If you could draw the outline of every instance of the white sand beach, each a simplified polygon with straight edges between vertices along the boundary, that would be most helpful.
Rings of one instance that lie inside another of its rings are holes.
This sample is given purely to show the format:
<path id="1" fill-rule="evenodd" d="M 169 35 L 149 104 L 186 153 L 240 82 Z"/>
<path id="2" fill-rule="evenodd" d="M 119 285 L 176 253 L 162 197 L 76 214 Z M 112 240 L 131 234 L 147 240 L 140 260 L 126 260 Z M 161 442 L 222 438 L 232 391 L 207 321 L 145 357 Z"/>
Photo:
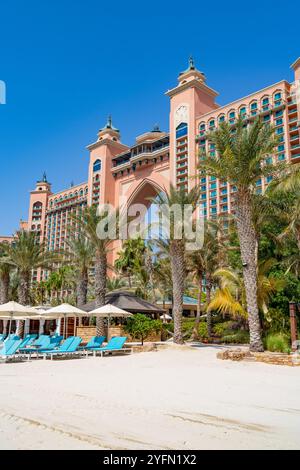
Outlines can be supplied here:
<path id="1" fill-rule="evenodd" d="M 0 364 L 0 449 L 183 449 L 300 449 L 300 368 L 294 368 L 256 363 L 222 361 L 216 359 L 217 348 L 205 347 L 192 350 L 187 348 L 114 357 L 51 361 L 34 361 L 27 363 Z"/>

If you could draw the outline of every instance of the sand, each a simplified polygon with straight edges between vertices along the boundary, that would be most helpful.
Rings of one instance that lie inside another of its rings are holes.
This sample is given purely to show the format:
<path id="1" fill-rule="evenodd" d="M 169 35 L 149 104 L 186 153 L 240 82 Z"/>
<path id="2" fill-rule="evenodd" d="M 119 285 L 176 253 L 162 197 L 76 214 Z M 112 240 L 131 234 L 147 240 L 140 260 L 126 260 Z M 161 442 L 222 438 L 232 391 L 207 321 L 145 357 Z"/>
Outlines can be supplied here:
<path id="1" fill-rule="evenodd" d="M 27 363 L 0 364 L 0 449 L 158 449 L 300 449 L 300 368 L 294 368 L 256 363 L 221 361 L 216 359 L 217 347 L 204 347 L 195 349 L 185 348 L 125 356 L 54 361 L 34 361 Z"/>

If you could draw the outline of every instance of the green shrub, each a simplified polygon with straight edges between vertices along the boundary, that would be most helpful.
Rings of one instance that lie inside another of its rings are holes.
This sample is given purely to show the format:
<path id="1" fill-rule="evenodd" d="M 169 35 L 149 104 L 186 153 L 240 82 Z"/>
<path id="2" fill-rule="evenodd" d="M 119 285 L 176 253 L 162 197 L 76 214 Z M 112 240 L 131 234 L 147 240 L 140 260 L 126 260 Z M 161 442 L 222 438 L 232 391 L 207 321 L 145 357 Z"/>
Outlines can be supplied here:
<path id="1" fill-rule="evenodd" d="M 278 333 L 274 334 L 270 334 L 264 339 L 265 347 L 268 351 L 275 352 L 289 353 L 290 352 L 289 341 L 288 336 L 282 333 Z"/>
<path id="2" fill-rule="evenodd" d="M 145 315 L 141 314 L 136 314 L 133 316 L 128 318 L 127 323 L 124 327 L 125 332 L 131 335 L 135 339 L 139 339 L 143 344 L 148 335 L 154 332 L 158 332 L 162 330 L 162 322 L 159 320 L 152 320 Z"/>
<path id="3" fill-rule="evenodd" d="M 199 337 L 202 339 L 206 339 L 208 338 L 207 323 L 205 322 L 200 322 L 198 331 L 199 333 Z"/>
<path id="4" fill-rule="evenodd" d="M 214 334 L 217 336 L 221 337 L 227 334 L 231 334 L 232 327 L 233 323 L 232 321 L 225 321 L 227 322 L 217 323 L 213 328 Z"/>
<path id="5" fill-rule="evenodd" d="M 221 339 L 224 343 L 243 344 L 248 344 L 249 342 L 249 332 L 248 332 L 244 330 L 237 331 L 237 332 L 223 336 Z"/>

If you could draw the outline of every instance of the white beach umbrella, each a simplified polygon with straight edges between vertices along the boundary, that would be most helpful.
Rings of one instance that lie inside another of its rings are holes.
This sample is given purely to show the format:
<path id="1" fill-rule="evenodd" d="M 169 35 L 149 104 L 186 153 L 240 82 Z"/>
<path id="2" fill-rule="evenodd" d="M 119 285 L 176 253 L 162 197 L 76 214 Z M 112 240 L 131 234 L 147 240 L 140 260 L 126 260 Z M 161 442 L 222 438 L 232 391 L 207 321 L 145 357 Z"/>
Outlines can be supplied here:
<path id="1" fill-rule="evenodd" d="M 76 307 L 66 303 L 64 303 L 60 305 L 52 308 L 41 313 L 40 312 L 39 318 L 48 320 L 55 319 L 64 318 L 64 339 L 66 335 L 66 319 L 70 317 L 74 317 L 75 319 L 74 330 L 75 333 L 76 323 L 76 317 L 82 317 L 87 316 L 87 313 L 80 309 Z"/>
<path id="2" fill-rule="evenodd" d="M 168 320 L 172 320 L 172 317 L 168 314 L 164 314 L 160 316 L 160 319 L 165 321 Z"/>
<path id="3" fill-rule="evenodd" d="M 110 328 L 111 318 L 120 318 L 129 317 L 133 316 L 133 314 L 129 312 L 119 308 L 111 304 L 108 304 L 89 312 L 88 316 L 94 316 L 100 318 L 107 318 L 108 320 L 108 331 L 107 338 L 109 341 L 110 337 Z"/>
<path id="4" fill-rule="evenodd" d="M 25 320 L 29 318 L 35 319 L 38 311 L 32 307 L 28 306 L 24 306 L 16 302 L 11 301 L 5 304 L 0 305 L 0 319 L 10 319 L 9 330 L 9 335 L 11 332 L 11 324 L 12 320 Z"/>

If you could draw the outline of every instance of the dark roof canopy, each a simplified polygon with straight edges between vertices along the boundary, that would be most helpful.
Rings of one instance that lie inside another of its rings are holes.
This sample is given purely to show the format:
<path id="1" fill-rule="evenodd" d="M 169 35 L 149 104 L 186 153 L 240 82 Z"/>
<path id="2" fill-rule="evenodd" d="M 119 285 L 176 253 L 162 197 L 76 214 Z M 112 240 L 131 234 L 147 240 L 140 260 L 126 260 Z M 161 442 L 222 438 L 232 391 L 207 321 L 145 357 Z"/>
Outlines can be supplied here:
<path id="1" fill-rule="evenodd" d="M 106 304 L 110 304 L 134 314 L 134 313 L 151 314 L 160 314 L 165 313 L 165 310 L 154 304 L 152 304 L 130 292 L 126 291 L 117 291 L 106 294 Z M 93 310 L 97 307 L 95 301 L 93 301 L 80 308 L 85 311 L 88 312 Z"/>

